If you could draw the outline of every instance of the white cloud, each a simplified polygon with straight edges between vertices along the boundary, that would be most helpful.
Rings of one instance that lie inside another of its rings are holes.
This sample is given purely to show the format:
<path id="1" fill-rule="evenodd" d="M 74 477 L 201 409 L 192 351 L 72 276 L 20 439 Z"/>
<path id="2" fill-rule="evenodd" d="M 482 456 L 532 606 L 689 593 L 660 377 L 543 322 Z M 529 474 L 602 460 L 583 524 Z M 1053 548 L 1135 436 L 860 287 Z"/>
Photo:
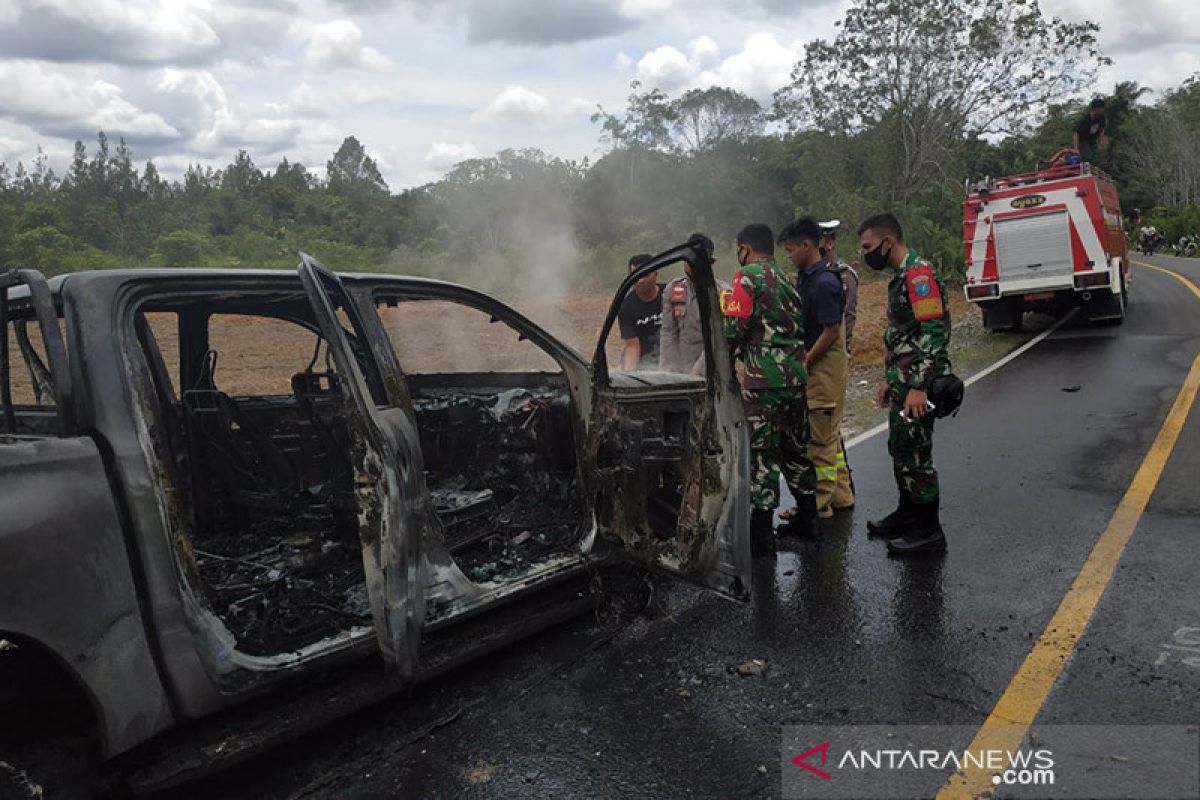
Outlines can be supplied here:
<path id="1" fill-rule="evenodd" d="M 649 20 L 663 15 L 674 6 L 673 0 L 621 0 L 619 12 L 621 16 L 627 19 L 642 21 Z"/>
<path id="2" fill-rule="evenodd" d="M 252 155 L 272 155 L 296 144 L 298 134 L 304 125 L 300 120 L 287 116 L 256 115 L 243 105 L 235 107 L 230 101 L 224 88 L 211 72 L 200 70 L 178 70 L 169 68 L 162 71 L 156 89 L 163 97 L 164 104 L 175 109 L 178 115 L 173 118 L 189 138 L 189 145 L 194 151 L 208 155 L 226 154 L 239 148 L 253 150 Z"/>
<path id="3" fill-rule="evenodd" d="M 377 50 L 363 45 L 363 35 L 361 29 L 352 21 L 343 19 L 316 25 L 312 29 L 307 50 L 307 57 L 315 65 L 322 68 L 333 69 L 341 68 L 379 70 L 386 69 L 391 62 Z"/>
<path id="4" fill-rule="evenodd" d="M 564 113 L 568 116 L 589 116 L 597 110 L 598 100 L 580 97 L 571 97 L 564 106 Z"/>
<path id="5" fill-rule="evenodd" d="M 688 59 L 680 50 L 665 44 L 645 54 L 637 63 L 637 77 L 648 87 L 657 88 L 670 92 L 686 87 L 694 82 L 700 73 L 699 67 Z"/>
<path id="6" fill-rule="evenodd" d="M 774 33 L 758 32 L 747 37 L 740 51 L 722 60 L 718 43 L 704 35 L 689 44 L 689 56 L 669 44 L 647 52 L 637 63 L 637 75 L 644 85 L 671 93 L 688 89 L 719 85 L 735 89 L 764 102 L 768 102 L 774 91 L 789 82 L 792 68 L 802 55 L 803 45 L 798 41 L 789 45 L 782 44 Z"/>
<path id="7" fill-rule="evenodd" d="M 789 82 L 792 69 L 803 54 L 803 44 L 798 41 L 788 45 L 782 44 L 773 33 L 757 33 L 748 37 L 741 51 L 722 61 L 715 70 L 706 71 L 702 77 L 702 82 L 708 85 L 718 85 L 730 87 L 762 101 L 768 100 L 774 91 Z"/>
<path id="8" fill-rule="evenodd" d="M 634 61 L 628 54 L 621 50 L 615 57 L 613 63 L 615 69 L 620 72 L 626 72 L 634 66 Z"/>
<path id="9" fill-rule="evenodd" d="M 515 124 L 526 124 L 545 119 L 550 111 L 550 102 L 545 96 L 519 85 L 509 85 L 494 98 L 485 109 L 475 115 L 475 120 Z"/>
<path id="10" fill-rule="evenodd" d="M 19 56 L 63 62 L 102 62 L 128 64 L 164 63 L 199 63 L 213 61 L 219 54 L 223 43 L 214 28 L 213 4 L 207 0 L 179 0 L 167 3 L 151 0 L 4 0 L 0 10 L 0 50 L 9 56 Z"/>
<path id="11" fill-rule="evenodd" d="M 1175 55 L 1176 50 L 1171 45 L 1200 45 L 1200 15 L 1177 0 L 1142 0 L 1136 3 L 1121 2 L 1117 0 L 1048 0 L 1044 4 L 1046 11 L 1075 21 L 1092 20 L 1100 25 L 1100 43 L 1109 55 L 1127 53 L 1148 53 L 1152 51 L 1167 51 L 1167 55 Z M 1187 75 L 1177 75 L 1176 83 L 1182 81 Z"/>
<path id="12" fill-rule="evenodd" d="M 180 133 L 158 114 L 139 108 L 124 97 L 120 87 L 102 78 L 94 67 L 59 66 L 29 61 L 0 62 L 0 115 L 27 125 L 33 129 L 67 137 L 83 135 L 91 136 L 96 130 L 103 129 L 111 136 L 176 138 Z"/>
<path id="13" fill-rule="evenodd" d="M 720 63 L 720 49 L 717 43 L 706 35 L 693 40 L 689 47 L 689 60 L 702 70 L 710 70 L 716 68 Z"/>
<path id="14" fill-rule="evenodd" d="M 302 82 L 288 93 L 286 102 L 278 105 L 278 110 L 282 112 L 288 112 L 311 117 L 324 117 L 329 116 L 329 109 L 309 83 Z"/>
<path id="15" fill-rule="evenodd" d="M 435 172 L 444 172 L 450 169 L 459 162 L 478 157 L 480 153 L 472 143 L 463 143 L 459 144 L 446 142 L 435 142 L 430 148 L 425 157 L 424 162 Z"/>

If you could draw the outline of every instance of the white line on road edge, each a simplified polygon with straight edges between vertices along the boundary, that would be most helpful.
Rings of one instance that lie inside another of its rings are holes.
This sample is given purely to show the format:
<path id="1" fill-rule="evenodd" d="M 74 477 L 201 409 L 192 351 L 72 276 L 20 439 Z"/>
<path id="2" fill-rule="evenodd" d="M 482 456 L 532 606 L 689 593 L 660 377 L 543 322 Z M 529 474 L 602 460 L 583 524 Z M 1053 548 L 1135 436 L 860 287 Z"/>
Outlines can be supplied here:
<path id="1" fill-rule="evenodd" d="M 1053 333 L 1075 315 L 1079 308 L 1074 308 L 1060 318 L 1050 327 L 1020 347 L 998 360 L 964 381 L 965 385 L 969 386 L 989 375 L 1012 361 L 1032 348 Z M 884 422 L 850 439 L 844 446 L 847 450 L 885 431 L 889 423 Z"/>

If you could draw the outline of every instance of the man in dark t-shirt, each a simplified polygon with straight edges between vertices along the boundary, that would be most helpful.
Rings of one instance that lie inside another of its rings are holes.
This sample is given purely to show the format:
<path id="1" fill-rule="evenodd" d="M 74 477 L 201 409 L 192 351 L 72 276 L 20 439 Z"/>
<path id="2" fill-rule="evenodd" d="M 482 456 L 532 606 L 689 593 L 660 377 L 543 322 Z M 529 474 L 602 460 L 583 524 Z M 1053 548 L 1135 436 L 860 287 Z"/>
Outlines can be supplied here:
<path id="1" fill-rule="evenodd" d="M 650 272 L 638 280 L 623 301 L 618 313 L 619 330 L 623 341 L 621 360 L 621 367 L 625 372 L 657 369 L 659 357 L 659 345 L 662 316 L 662 285 L 657 283 L 657 272 Z M 652 260 L 652 255 L 640 254 L 630 259 L 628 270 L 632 271 Z"/>
<path id="2" fill-rule="evenodd" d="M 1073 146 L 1083 160 L 1092 163 L 1097 163 L 1100 149 L 1108 143 L 1105 134 L 1106 121 L 1105 114 L 1105 103 L 1104 99 L 1096 98 L 1091 103 L 1088 113 L 1080 119 L 1075 128 L 1073 139 Z"/>

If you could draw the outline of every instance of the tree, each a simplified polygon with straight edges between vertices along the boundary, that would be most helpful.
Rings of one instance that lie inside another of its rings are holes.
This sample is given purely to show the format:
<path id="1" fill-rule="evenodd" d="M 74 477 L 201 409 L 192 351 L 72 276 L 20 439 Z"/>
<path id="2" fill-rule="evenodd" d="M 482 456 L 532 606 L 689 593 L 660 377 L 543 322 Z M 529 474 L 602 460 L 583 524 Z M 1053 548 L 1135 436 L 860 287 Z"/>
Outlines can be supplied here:
<path id="1" fill-rule="evenodd" d="M 1174 207 L 1200 203 L 1200 152 L 1195 144 L 1200 140 L 1200 74 L 1193 76 L 1178 88 L 1167 93 L 1155 107 L 1140 113 L 1134 130 L 1121 145 L 1120 152 L 1128 161 L 1131 174 L 1157 204 Z"/>
<path id="2" fill-rule="evenodd" d="M 235 160 L 224 169 L 221 175 L 221 188 L 228 190 L 240 195 L 248 196 L 254 192 L 262 182 L 263 176 L 254 164 L 248 152 L 240 149 L 235 156 Z"/>
<path id="3" fill-rule="evenodd" d="M 368 156 L 362 144 L 353 136 L 348 136 L 327 164 L 327 184 L 332 193 L 348 197 L 380 196 L 388 193 L 388 187 L 379 170 L 375 161 Z"/>
<path id="4" fill-rule="evenodd" d="M 707 89 L 691 89 L 671 104 L 672 129 L 681 148 L 694 152 L 704 151 L 724 143 L 735 142 L 744 144 L 763 132 L 766 121 L 765 112 L 757 101 L 735 90 L 724 87 L 715 86 Z"/>
<path id="5" fill-rule="evenodd" d="M 69 263 L 80 248 L 78 242 L 54 227 L 44 226 L 23 232 L 14 237 L 10 252 L 14 265 L 38 270 L 47 275 L 56 275 L 69 269 Z"/>
<path id="6" fill-rule="evenodd" d="M 671 145 L 671 127 L 675 120 L 675 110 L 667 94 L 656 88 L 640 92 L 642 85 L 640 81 L 635 80 L 630 83 L 631 92 L 627 99 L 627 105 L 624 115 L 620 117 L 607 112 L 600 105 L 590 118 L 593 123 L 601 123 L 601 140 L 610 144 L 613 149 L 637 147 L 647 149 L 668 149 Z"/>
<path id="7" fill-rule="evenodd" d="M 886 129 L 881 143 L 892 166 L 890 182 L 876 188 L 889 200 L 906 200 L 917 196 L 934 179 L 957 184 L 960 177 L 947 167 L 965 139 L 989 134 L 1021 132 L 1051 104 L 1075 95 L 1091 83 L 1099 66 L 1109 62 L 1099 51 L 1094 22 L 1072 23 L 1044 17 L 1036 0 L 948 0 L 944 3 L 925 3 L 918 0 L 857 0 L 840 23 L 841 30 L 833 42 L 818 39 L 807 45 L 804 57 L 793 69 L 791 83 L 775 94 L 775 116 L 794 129 L 810 124 L 828 132 L 855 135 L 877 127 Z"/>

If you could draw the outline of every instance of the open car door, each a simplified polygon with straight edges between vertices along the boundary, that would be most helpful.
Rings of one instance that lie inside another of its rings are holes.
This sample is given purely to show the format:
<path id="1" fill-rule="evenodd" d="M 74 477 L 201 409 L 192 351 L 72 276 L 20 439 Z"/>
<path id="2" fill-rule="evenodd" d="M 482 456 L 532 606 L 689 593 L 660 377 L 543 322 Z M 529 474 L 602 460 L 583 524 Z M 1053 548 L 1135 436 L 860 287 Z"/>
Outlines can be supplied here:
<path id="1" fill-rule="evenodd" d="M 593 399 L 588 428 L 588 478 L 598 525 L 599 546 L 606 543 L 640 565 L 670 574 L 735 599 L 748 600 L 750 587 L 749 504 L 749 441 L 742 403 L 724 337 L 716 284 L 706 251 L 690 243 L 667 251 L 628 275 L 619 288 L 609 310 L 593 360 Z M 605 345 L 624 298 L 641 276 L 685 261 L 689 266 L 702 318 L 707 370 L 704 376 L 644 371 L 626 373 L 610 370 Z"/>
<path id="2" fill-rule="evenodd" d="M 366 329 L 337 276 L 303 253 L 299 275 L 336 368 L 347 417 L 360 536 L 368 596 L 381 653 L 407 679 L 415 674 L 425 610 L 426 571 L 422 547 L 421 454 L 418 435 L 404 410 L 390 405 L 381 375 L 365 333 Z M 346 324 L 339 318 L 338 309 L 343 311 Z"/>

